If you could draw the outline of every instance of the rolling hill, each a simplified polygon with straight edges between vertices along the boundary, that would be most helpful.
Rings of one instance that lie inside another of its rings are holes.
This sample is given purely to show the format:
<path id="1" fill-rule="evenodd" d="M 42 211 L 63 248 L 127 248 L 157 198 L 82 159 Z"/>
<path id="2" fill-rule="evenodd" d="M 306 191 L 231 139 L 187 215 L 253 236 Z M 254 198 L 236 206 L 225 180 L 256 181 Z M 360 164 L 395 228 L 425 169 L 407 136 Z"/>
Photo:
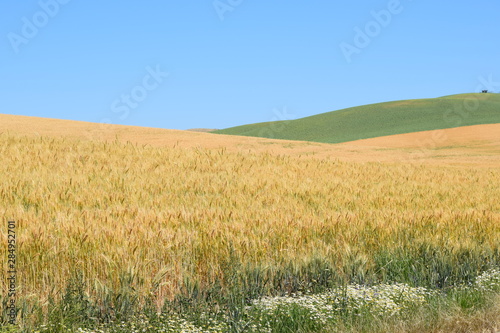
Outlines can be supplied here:
<path id="1" fill-rule="evenodd" d="M 381 103 L 362 106 L 324 113 L 295 120 L 259 123 L 234 127 L 212 132 L 219 134 L 262 137 L 280 139 L 310 141 L 328 143 L 339 143 L 391 135 L 475 125 L 500 123 L 500 94 L 461 94 L 429 99 L 407 100 Z"/>

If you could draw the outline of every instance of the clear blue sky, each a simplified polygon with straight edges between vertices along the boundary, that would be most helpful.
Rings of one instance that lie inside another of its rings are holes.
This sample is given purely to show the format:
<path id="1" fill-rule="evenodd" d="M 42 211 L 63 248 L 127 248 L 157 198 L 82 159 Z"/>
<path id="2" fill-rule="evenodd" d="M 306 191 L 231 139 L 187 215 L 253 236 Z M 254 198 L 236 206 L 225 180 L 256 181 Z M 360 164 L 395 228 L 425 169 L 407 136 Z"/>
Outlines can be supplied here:
<path id="1" fill-rule="evenodd" d="M 394 100 L 433 97 L 474 91 L 482 86 L 480 78 L 491 81 L 490 90 L 500 90 L 500 2 L 496 0 L 461 1 L 387 0 L 359 1 L 297 0 L 219 0 L 171 1 L 23 0 L 0 2 L 0 81 L 1 113 L 178 129 L 201 127 L 221 128 L 282 118 L 297 118 L 353 106 Z"/>

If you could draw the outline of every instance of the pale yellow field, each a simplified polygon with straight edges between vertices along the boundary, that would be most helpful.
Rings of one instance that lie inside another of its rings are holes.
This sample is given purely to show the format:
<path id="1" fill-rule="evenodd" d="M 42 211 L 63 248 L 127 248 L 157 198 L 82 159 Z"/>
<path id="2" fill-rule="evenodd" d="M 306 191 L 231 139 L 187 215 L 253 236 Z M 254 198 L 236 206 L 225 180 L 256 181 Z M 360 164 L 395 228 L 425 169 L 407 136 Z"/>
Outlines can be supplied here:
<path id="1" fill-rule="evenodd" d="M 381 137 L 354 141 L 349 143 L 351 145 L 362 146 L 400 148 L 418 148 L 422 147 L 442 149 L 444 148 L 459 147 L 467 148 L 471 150 L 484 149 L 488 147 L 495 149 L 500 149 L 500 124 L 488 124 L 484 125 L 467 126 L 455 128 L 418 132 L 405 134 L 395 135 Z"/>
<path id="2" fill-rule="evenodd" d="M 359 140 L 347 143 L 347 145 L 361 147 L 372 148 L 405 149 L 413 154 L 416 159 L 440 159 L 445 163 L 452 163 L 461 161 L 469 163 L 475 160 L 478 166 L 482 163 L 493 165 L 500 165 L 500 124 L 487 124 L 446 129 L 387 136 L 371 139 Z"/>
<path id="3" fill-rule="evenodd" d="M 385 251 L 435 249 L 450 257 L 451 262 L 465 253 L 475 256 L 494 254 L 500 247 L 500 162 L 494 152 L 498 147 L 498 138 L 493 135 L 491 149 L 468 150 L 468 155 L 457 155 L 464 147 L 426 149 L 424 155 L 417 155 L 421 149 L 402 147 L 362 147 L 359 143 L 335 145 L 223 136 L 213 134 L 117 126 L 101 129 L 96 124 L 1 115 L 0 120 L 0 216 L 3 221 L 14 220 L 18 222 L 18 273 L 20 292 L 25 299 L 46 301 L 51 292 L 59 296 L 73 271 L 82 272 L 89 283 L 89 293 L 100 293 L 119 288 L 120 273 L 129 273 L 134 288 L 143 294 L 153 293 L 158 303 L 176 294 L 187 277 L 206 287 L 218 280 L 224 285 L 224 272 L 233 259 L 249 267 L 259 267 L 272 272 L 293 263 L 298 268 L 316 257 L 328 261 L 342 274 L 362 273 L 375 265 L 373 254 Z M 0 248 L 2 255 L 6 249 L 6 227 L 0 230 Z M 6 279 L 1 279 L 2 290 L 6 290 Z"/>

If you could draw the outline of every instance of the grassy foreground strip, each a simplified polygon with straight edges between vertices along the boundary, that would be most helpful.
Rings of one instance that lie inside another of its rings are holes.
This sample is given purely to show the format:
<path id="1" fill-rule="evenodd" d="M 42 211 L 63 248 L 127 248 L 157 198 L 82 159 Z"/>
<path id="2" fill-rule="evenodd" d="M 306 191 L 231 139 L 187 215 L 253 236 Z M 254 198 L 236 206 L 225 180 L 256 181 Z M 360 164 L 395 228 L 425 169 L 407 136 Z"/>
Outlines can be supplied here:
<path id="1" fill-rule="evenodd" d="M 251 324 L 267 330 L 267 317 L 275 318 L 264 305 L 273 297 L 321 295 L 348 285 L 368 293 L 396 290 L 391 285 L 438 291 L 438 295 L 422 295 L 427 301 L 405 318 L 404 311 L 381 321 L 363 307 L 361 317 L 344 310 L 333 316 L 343 330 L 407 322 L 411 326 L 413 315 L 419 315 L 424 323 L 446 323 L 447 318 L 460 321 L 493 322 L 499 311 L 488 292 L 458 287 L 475 285 L 477 276 L 500 265 L 500 167 L 435 166 L 409 163 L 361 163 L 280 155 L 178 147 L 157 148 L 127 143 L 26 136 L 2 133 L 0 137 L 2 160 L 0 167 L 0 216 L 3 221 L 16 220 L 18 325 L 27 333 L 42 325 L 55 332 L 105 324 L 118 329 L 119 325 L 174 325 L 166 320 L 205 329 L 214 324 L 229 332 L 249 331 Z M 282 323 L 293 331 L 310 314 L 310 310 L 293 303 L 277 306 L 284 311 Z M 4 310 L 8 287 L 6 279 L 1 279 L 0 303 Z M 7 253 L 7 235 L 4 227 L 0 232 L 0 254 Z M 295 331 L 322 331 L 322 320 L 313 320 L 311 329 L 298 327 Z M 286 324 L 288 307 L 297 320 Z M 7 322 L 3 310 L 0 325 Z M 134 332 L 128 326 L 121 332 Z M 349 309 L 345 303 L 340 309 Z"/>
<path id="2" fill-rule="evenodd" d="M 154 332 L 198 333 L 233 332 L 387 332 L 431 332 L 445 329 L 449 331 L 486 332 L 496 332 L 500 327 L 500 270 L 492 269 L 478 276 L 471 285 L 455 287 L 445 292 L 441 290 L 431 290 L 421 287 L 413 287 L 403 284 L 383 284 L 370 287 L 357 285 L 349 285 L 332 289 L 323 293 L 311 295 L 298 295 L 275 297 L 266 297 L 254 300 L 248 306 L 231 309 L 239 312 L 236 318 L 233 313 L 222 311 L 218 312 L 208 308 L 198 313 L 151 313 L 138 316 L 133 316 L 126 321 L 111 322 L 90 328 L 70 328 L 72 323 L 51 322 L 34 330 L 35 333 L 49 332 L 74 333 L 111 333 Z"/>

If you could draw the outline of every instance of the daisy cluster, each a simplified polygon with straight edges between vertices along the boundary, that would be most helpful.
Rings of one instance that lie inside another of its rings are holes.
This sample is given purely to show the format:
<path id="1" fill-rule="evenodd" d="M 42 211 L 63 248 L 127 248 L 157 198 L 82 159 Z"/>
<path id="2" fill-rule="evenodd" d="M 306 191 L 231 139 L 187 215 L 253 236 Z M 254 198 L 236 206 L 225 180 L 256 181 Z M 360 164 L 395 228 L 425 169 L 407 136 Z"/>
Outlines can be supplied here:
<path id="1" fill-rule="evenodd" d="M 476 290 L 489 292 L 500 291 L 500 269 L 491 269 L 486 271 L 477 277 L 476 278 L 474 283 Z"/>
<path id="2" fill-rule="evenodd" d="M 252 307 L 268 314 L 276 314 L 287 309 L 301 308 L 310 314 L 310 319 L 319 321 L 325 323 L 333 319 L 339 315 L 344 315 L 348 314 L 352 315 L 371 314 L 377 316 L 393 316 L 398 315 L 416 306 L 423 305 L 426 301 L 427 297 L 432 296 L 433 292 L 421 287 L 416 288 L 403 284 L 383 284 L 374 286 L 349 285 L 343 288 L 336 288 L 322 294 L 299 296 L 294 295 L 285 297 L 268 297 L 262 298 L 253 302 Z"/>

